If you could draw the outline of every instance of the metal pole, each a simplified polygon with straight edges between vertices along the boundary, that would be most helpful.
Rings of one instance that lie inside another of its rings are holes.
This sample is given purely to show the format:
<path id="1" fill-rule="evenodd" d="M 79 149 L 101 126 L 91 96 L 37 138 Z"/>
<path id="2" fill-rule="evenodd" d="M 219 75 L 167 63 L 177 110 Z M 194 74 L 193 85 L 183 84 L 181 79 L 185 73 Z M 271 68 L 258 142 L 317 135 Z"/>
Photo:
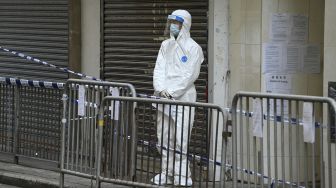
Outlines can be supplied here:
<path id="1" fill-rule="evenodd" d="M 237 96 L 236 94 L 233 99 L 231 110 L 232 110 L 232 143 L 233 147 L 232 152 L 232 164 L 233 182 L 233 187 L 236 188 L 237 186 L 237 134 L 237 105 L 239 98 L 238 94 Z"/>
<path id="2" fill-rule="evenodd" d="M 18 164 L 18 158 L 17 154 L 18 146 L 18 131 L 19 127 L 20 113 L 20 86 L 15 86 L 14 89 L 14 125 L 13 140 L 13 144 L 14 162 L 16 164 Z"/>
<path id="3" fill-rule="evenodd" d="M 103 134 L 104 118 L 104 105 L 103 105 L 105 101 L 103 100 L 100 107 L 99 111 L 98 124 L 98 133 L 97 152 L 96 167 L 97 165 L 96 180 L 96 188 L 99 188 L 100 186 L 100 181 L 101 163 L 102 145 Z"/>
<path id="4" fill-rule="evenodd" d="M 67 122 L 67 118 L 66 120 L 67 114 L 67 107 L 68 97 L 66 93 L 67 93 L 67 88 L 68 88 L 67 86 L 64 90 L 64 93 L 62 97 L 63 105 L 63 115 L 61 124 L 62 126 L 61 131 L 62 129 L 61 138 L 61 153 L 60 160 L 61 158 L 60 165 L 60 188 L 63 188 L 64 186 L 64 173 L 62 171 L 64 168 L 64 162 L 65 144 L 65 130 Z"/>

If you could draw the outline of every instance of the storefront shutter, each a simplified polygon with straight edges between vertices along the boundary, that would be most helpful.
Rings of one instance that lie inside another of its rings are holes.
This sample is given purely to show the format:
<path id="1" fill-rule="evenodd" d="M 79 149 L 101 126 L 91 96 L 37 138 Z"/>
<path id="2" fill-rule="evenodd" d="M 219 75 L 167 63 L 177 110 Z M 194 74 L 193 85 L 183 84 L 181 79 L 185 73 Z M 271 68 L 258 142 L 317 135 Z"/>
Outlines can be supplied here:
<path id="1" fill-rule="evenodd" d="M 0 0 L 0 46 L 19 52 L 62 67 L 68 67 L 68 13 L 68 0 Z M 55 69 L 40 65 L 15 56 L 15 55 L 1 51 L 0 54 L 0 76 L 5 77 L 11 77 L 42 80 L 63 81 L 68 78 L 68 74 Z"/>
<path id="2" fill-rule="evenodd" d="M 177 9 L 184 9 L 189 11 L 192 16 L 192 21 L 191 36 L 202 48 L 205 56 L 200 75 L 196 83 L 196 87 L 198 94 L 198 101 L 207 101 L 206 87 L 207 83 L 207 44 L 208 40 L 207 31 L 208 26 L 207 21 L 208 2 L 203 0 L 116 0 L 102 0 L 102 44 L 101 75 L 103 79 L 110 81 L 125 82 L 132 83 L 136 88 L 138 93 L 153 94 L 152 77 L 157 55 L 162 41 L 168 15 L 173 11 Z"/>

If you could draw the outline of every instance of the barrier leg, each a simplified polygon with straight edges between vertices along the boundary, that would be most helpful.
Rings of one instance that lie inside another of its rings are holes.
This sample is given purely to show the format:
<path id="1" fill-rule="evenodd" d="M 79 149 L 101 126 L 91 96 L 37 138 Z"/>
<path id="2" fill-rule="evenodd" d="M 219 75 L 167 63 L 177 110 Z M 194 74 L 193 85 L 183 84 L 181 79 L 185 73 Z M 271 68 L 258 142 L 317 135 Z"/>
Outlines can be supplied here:
<path id="1" fill-rule="evenodd" d="M 59 186 L 60 188 L 64 188 L 64 173 L 60 172 L 60 179 Z"/>

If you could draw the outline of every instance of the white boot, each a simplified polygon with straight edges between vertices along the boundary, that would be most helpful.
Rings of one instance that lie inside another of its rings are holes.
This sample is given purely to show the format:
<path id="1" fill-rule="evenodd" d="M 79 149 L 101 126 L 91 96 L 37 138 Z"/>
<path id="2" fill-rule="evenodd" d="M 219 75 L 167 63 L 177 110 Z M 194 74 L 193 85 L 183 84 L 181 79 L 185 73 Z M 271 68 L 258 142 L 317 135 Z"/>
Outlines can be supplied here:
<path id="1" fill-rule="evenodd" d="M 153 178 L 152 177 L 151 182 L 157 185 L 163 185 L 172 184 L 172 180 L 171 179 L 172 177 L 165 174 L 166 173 L 160 173 L 162 174 L 158 174 Z M 161 175 L 161 177 L 159 176 Z"/>
<path id="2" fill-rule="evenodd" d="M 193 182 L 192 183 L 192 179 L 191 177 L 179 176 L 175 176 L 174 179 L 174 185 L 179 186 L 189 187 L 192 186 Z"/>

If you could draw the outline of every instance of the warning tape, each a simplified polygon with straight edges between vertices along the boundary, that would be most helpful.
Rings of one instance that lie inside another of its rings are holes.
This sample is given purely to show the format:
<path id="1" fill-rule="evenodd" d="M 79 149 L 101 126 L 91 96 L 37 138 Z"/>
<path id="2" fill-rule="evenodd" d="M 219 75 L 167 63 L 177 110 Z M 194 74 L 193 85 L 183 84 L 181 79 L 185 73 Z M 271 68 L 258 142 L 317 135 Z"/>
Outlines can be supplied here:
<path id="1" fill-rule="evenodd" d="M 54 82 L 43 81 L 31 80 L 21 79 L 5 77 L 0 77 L 0 82 L 9 85 L 26 86 L 43 88 L 56 89 L 63 89 L 64 87 L 64 83 Z"/>
<path id="2" fill-rule="evenodd" d="M 0 50 L 4 51 L 8 53 L 10 53 L 18 57 L 23 58 L 29 61 L 33 62 L 46 66 L 58 69 L 71 74 L 76 75 L 82 78 L 86 78 L 92 80 L 101 81 L 103 81 L 99 79 L 94 77 L 85 75 L 86 74 L 76 72 L 71 70 L 67 68 L 57 66 L 53 64 L 48 63 L 39 59 L 35 58 L 31 56 L 26 55 L 23 53 L 8 49 L 1 46 L 0 45 Z"/>

